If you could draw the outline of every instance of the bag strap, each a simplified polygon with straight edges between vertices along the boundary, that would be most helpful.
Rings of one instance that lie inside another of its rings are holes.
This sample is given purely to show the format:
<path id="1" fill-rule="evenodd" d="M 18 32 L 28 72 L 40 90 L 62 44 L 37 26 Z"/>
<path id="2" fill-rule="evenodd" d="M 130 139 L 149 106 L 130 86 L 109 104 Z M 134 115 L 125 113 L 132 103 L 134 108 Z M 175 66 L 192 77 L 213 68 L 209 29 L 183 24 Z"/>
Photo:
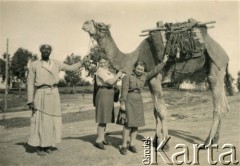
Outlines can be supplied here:
<path id="1" fill-rule="evenodd" d="M 97 78 L 95 77 L 97 77 L 95 73 L 94 76 L 94 82 L 93 95 L 93 105 L 96 106 L 95 102 L 96 98 L 96 95 L 98 91 L 99 87 L 97 84 Z"/>

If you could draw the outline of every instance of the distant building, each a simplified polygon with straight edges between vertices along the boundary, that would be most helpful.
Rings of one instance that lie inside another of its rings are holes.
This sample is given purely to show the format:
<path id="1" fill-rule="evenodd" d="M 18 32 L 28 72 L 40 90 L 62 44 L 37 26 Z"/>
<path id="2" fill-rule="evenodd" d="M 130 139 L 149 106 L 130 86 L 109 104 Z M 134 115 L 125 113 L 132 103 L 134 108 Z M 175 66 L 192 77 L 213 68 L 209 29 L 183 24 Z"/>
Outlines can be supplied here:
<path id="1" fill-rule="evenodd" d="M 188 82 L 190 81 L 182 81 L 184 82 L 179 85 L 179 89 L 195 90 L 205 91 L 209 89 L 208 84 L 204 83 L 199 84 L 193 83 Z"/>

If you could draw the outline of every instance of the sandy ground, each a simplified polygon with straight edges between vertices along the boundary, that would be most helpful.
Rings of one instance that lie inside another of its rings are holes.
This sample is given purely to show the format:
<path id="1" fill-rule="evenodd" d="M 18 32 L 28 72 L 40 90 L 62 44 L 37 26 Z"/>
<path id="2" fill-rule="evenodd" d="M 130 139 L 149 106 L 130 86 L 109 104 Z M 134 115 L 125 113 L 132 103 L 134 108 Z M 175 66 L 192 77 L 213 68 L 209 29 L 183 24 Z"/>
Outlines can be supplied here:
<path id="1" fill-rule="evenodd" d="M 25 166 L 45 165 L 49 166 L 56 165 L 135 165 L 143 165 L 142 163 L 144 151 L 142 138 L 147 137 L 153 137 L 155 132 L 155 122 L 152 110 L 152 103 L 145 103 L 145 113 L 146 125 L 140 128 L 137 138 L 136 146 L 138 150 L 137 154 L 131 153 L 129 150 L 126 156 L 121 155 L 119 151 L 119 146 L 121 143 L 121 134 L 122 126 L 114 124 L 109 124 L 106 131 L 111 133 L 107 136 L 107 140 L 111 141 L 113 145 L 111 146 L 107 146 L 107 149 L 103 151 L 96 148 L 93 145 L 96 138 L 96 129 L 97 125 L 92 117 L 87 120 L 64 123 L 62 137 L 62 143 L 57 146 L 58 150 L 54 151 L 54 153 L 43 157 L 38 156 L 35 152 L 34 149 L 26 144 L 29 134 L 29 126 L 6 128 L 0 127 L 0 165 L 6 166 L 10 165 Z M 169 131 L 171 138 L 169 142 L 170 147 L 170 151 L 166 152 L 167 156 L 171 157 L 174 153 L 182 151 L 182 149 L 175 149 L 176 144 L 185 144 L 189 147 L 190 160 L 192 160 L 193 144 L 200 144 L 204 142 L 209 132 L 211 124 L 212 108 L 211 103 L 201 103 L 201 101 L 197 104 L 190 104 L 186 103 L 185 105 L 168 107 Z M 240 136 L 239 132 L 240 124 L 240 95 L 239 94 L 228 98 L 230 104 L 231 110 L 228 116 L 223 119 L 222 131 L 218 145 L 218 150 L 214 149 L 213 152 L 213 159 L 218 161 L 218 165 L 222 165 L 218 160 L 218 156 L 224 152 L 229 151 L 229 149 L 222 149 L 223 144 L 230 143 L 236 147 L 236 158 L 240 161 Z M 205 166 L 209 165 L 207 158 L 207 150 L 200 150 L 199 155 L 199 164 Z M 158 154 L 157 159 L 158 165 L 167 165 Z M 225 159 L 229 161 L 229 156 Z M 89 114 L 93 114 L 93 112 L 89 112 Z M 181 156 L 178 160 L 182 160 Z"/>

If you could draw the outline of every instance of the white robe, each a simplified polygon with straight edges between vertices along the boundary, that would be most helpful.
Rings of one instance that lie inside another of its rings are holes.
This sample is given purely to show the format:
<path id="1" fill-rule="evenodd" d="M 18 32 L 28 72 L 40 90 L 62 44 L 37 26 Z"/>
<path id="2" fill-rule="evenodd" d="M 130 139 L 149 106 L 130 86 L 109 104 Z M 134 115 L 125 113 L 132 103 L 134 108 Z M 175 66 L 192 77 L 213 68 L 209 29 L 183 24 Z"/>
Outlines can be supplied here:
<path id="1" fill-rule="evenodd" d="M 33 61 L 29 69 L 28 80 L 28 103 L 34 102 L 35 109 L 38 110 L 31 116 L 31 130 L 30 137 L 28 143 L 29 145 L 34 146 L 48 147 L 49 146 L 56 147 L 56 143 L 60 143 L 61 141 L 62 125 L 61 108 L 59 92 L 57 87 L 49 88 L 44 88 L 36 89 L 36 87 L 43 85 L 49 85 L 51 86 L 59 82 L 59 73 L 61 70 L 66 71 L 72 71 L 77 69 L 82 65 L 79 63 L 70 66 L 55 60 L 52 60 L 48 63 L 42 60 L 38 60 L 34 62 Z"/>

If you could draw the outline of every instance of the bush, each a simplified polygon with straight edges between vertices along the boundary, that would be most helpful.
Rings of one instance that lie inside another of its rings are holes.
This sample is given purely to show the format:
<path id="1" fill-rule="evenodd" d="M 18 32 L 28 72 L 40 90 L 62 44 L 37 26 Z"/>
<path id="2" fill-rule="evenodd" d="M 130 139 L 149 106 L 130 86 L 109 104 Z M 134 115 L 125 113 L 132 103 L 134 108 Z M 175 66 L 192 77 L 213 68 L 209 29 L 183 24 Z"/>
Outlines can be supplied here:
<path id="1" fill-rule="evenodd" d="M 77 85 L 80 86 L 88 86 L 92 84 L 88 81 L 82 80 L 81 80 L 79 84 Z"/>
<path id="2" fill-rule="evenodd" d="M 58 84 L 59 87 L 67 87 L 67 82 L 66 84 L 65 80 L 61 79 Z"/>

